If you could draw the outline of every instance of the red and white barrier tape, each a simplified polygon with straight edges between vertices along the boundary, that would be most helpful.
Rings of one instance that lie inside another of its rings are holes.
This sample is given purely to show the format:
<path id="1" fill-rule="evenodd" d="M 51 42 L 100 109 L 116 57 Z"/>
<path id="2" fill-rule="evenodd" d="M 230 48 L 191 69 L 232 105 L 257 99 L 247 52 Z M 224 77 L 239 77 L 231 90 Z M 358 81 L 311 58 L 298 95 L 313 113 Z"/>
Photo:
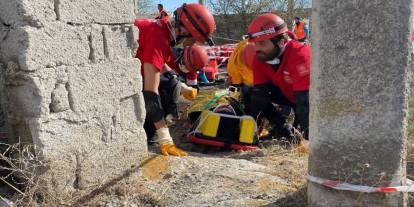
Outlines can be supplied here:
<path id="1" fill-rule="evenodd" d="M 401 192 L 414 192 L 414 184 L 412 184 L 413 181 L 407 179 L 407 183 L 410 185 L 404 186 L 382 187 L 375 187 L 356 185 L 343 182 L 330 180 L 308 175 L 308 180 L 314 183 L 320 184 L 320 185 L 334 189 L 339 190 L 343 190 L 360 192 L 373 193 L 380 193 Z"/>

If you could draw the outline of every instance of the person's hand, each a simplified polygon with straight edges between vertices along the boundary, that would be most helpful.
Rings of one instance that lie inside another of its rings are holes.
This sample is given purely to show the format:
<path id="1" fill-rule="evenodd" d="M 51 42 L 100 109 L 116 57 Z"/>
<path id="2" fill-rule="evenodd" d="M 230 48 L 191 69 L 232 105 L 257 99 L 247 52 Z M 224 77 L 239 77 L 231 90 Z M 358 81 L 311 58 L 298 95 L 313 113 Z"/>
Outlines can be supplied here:
<path id="1" fill-rule="evenodd" d="M 175 156 L 187 156 L 187 153 L 184 151 L 175 146 L 175 144 L 171 143 L 165 143 L 160 145 L 160 150 L 163 155 L 168 156 L 170 155 Z"/>
<path id="2" fill-rule="evenodd" d="M 188 100 L 192 101 L 196 99 L 197 93 L 198 95 L 197 89 L 193 88 L 189 89 L 191 90 L 186 90 L 182 92 L 183 97 L 187 99 Z"/>

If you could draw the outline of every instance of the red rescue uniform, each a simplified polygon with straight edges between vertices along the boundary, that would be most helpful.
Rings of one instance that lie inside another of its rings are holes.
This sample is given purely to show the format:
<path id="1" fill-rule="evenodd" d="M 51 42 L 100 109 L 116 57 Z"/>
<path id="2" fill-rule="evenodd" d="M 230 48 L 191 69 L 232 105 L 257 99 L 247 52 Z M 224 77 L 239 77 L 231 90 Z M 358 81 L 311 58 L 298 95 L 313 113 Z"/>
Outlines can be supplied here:
<path id="1" fill-rule="evenodd" d="M 136 57 L 141 61 L 141 72 L 144 76 L 143 71 L 144 63 L 148 63 L 153 64 L 155 68 L 161 72 L 165 64 L 166 64 L 179 73 L 179 68 L 174 62 L 174 58 L 172 50 L 170 44 L 172 40 L 171 31 L 174 29 L 167 23 L 169 22 L 163 20 L 143 19 L 135 19 L 134 25 L 138 27 L 139 31 L 138 48 L 136 53 Z M 194 72 L 190 72 L 186 74 L 188 80 L 197 79 L 197 74 Z"/>
<path id="2" fill-rule="evenodd" d="M 295 104 L 294 92 L 305 91 L 309 91 L 310 79 L 311 51 L 309 45 L 300 43 L 292 40 L 288 42 L 285 48 L 281 62 L 281 63 L 276 70 L 271 65 L 261 61 L 255 57 L 252 68 L 253 68 L 254 85 L 258 85 L 267 83 L 271 81 L 273 84 L 279 88 L 284 96 L 291 102 Z"/>

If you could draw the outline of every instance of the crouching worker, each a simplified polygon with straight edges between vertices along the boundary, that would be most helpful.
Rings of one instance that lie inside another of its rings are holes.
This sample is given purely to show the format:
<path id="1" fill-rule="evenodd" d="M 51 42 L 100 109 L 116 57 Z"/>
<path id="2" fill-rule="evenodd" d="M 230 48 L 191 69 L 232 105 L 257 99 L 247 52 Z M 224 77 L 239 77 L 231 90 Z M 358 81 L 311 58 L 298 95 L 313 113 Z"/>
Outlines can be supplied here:
<path id="1" fill-rule="evenodd" d="M 236 47 L 234 51 L 230 57 L 228 61 L 228 65 L 227 66 L 229 78 L 231 86 L 238 88 L 241 92 L 241 101 L 244 107 L 243 106 L 245 114 L 250 114 L 251 92 L 253 85 L 253 75 L 252 64 L 255 55 L 255 51 L 254 44 L 250 43 L 246 40 L 242 40 Z"/>
<path id="2" fill-rule="evenodd" d="M 175 60 L 174 63 L 170 63 L 171 67 L 165 64 L 165 70 L 161 73 L 159 86 L 158 90 L 161 101 L 161 105 L 164 111 L 164 117 L 167 122 L 179 118 L 178 101 L 180 95 L 181 95 L 188 100 L 194 101 L 198 93 L 197 89 L 186 84 L 180 81 L 178 77 L 183 75 L 191 80 L 197 77 L 197 72 L 205 66 L 208 62 L 208 56 L 206 52 L 202 47 L 195 45 L 191 46 L 187 46 L 183 49 L 179 48 L 174 50 L 174 56 Z M 156 133 L 156 129 L 153 123 L 147 121 L 143 124 L 147 135 L 147 140 L 150 145 L 155 143 L 154 137 Z"/>
<path id="3" fill-rule="evenodd" d="M 175 59 L 173 52 L 174 47 L 183 42 L 192 42 L 186 46 L 190 46 L 197 42 L 202 43 L 206 42 L 212 45 L 211 36 L 215 29 L 215 24 L 213 15 L 209 12 L 207 8 L 200 4 L 184 4 L 174 12 L 174 20 L 173 24 L 165 20 L 139 19 L 135 20 L 134 24 L 139 28 L 139 34 L 138 47 L 136 56 L 141 62 L 141 72 L 143 76 L 144 87 L 143 88 L 143 94 L 145 102 L 146 114 L 146 122 L 153 123 L 157 135 L 161 153 L 164 155 L 185 156 L 187 153 L 176 147 L 170 134 L 164 118 L 164 111 L 158 89 L 160 85 L 161 73 L 167 69 L 166 64 L 173 63 Z"/>
<path id="4" fill-rule="evenodd" d="M 274 107 L 273 104 L 290 106 L 294 110 L 295 116 L 295 122 L 293 126 L 300 130 L 306 139 L 308 138 L 309 112 L 309 100 L 310 68 L 311 52 L 310 47 L 306 44 L 302 44 L 294 39 L 294 35 L 290 37 L 285 21 L 275 14 L 268 13 L 260 15 L 253 20 L 249 26 L 248 31 L 249 41 L 255 43 L 256 56 L 253 62 L 253 69 L 254 87 L 251 98 L 252 102 L 252 107 L 251 114 L 260 120 L 261 117 L 266 116 L 275 127 L 272 133 L 289 139 L 294 138 L 292 125 L 288 123 L 287 117 Z"/>

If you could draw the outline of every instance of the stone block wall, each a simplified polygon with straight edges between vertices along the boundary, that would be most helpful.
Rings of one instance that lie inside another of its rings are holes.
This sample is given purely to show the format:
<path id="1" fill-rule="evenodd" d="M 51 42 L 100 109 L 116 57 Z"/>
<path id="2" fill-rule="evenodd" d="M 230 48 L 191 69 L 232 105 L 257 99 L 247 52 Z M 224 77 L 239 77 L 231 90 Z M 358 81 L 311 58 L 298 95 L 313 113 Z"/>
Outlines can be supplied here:
<path id="1" fill-rule="evenodd" d="M 7 121 L 10 141 L 15 143 L 18 137 L 25 142 L 35 144 L 50 169 L 44 175 L 49 176 L 50 184 L 56 191 L 62 192 L 85 188 L 102 183 L 119 175 L 133 165 L 137 165 L 147 153 L 146 137 L 142 126 L 145 116 L 145 112 L 142 94 L 142 79 L 140 75 L 140 63 L 134 56 L 137 45 L 138 30 L 132 25 L 135 15 L 135 0 L 0 0 L 0 60 L 4 82 L 0 88 L 5 88 L 0 95 L 7 103 Z"/>

